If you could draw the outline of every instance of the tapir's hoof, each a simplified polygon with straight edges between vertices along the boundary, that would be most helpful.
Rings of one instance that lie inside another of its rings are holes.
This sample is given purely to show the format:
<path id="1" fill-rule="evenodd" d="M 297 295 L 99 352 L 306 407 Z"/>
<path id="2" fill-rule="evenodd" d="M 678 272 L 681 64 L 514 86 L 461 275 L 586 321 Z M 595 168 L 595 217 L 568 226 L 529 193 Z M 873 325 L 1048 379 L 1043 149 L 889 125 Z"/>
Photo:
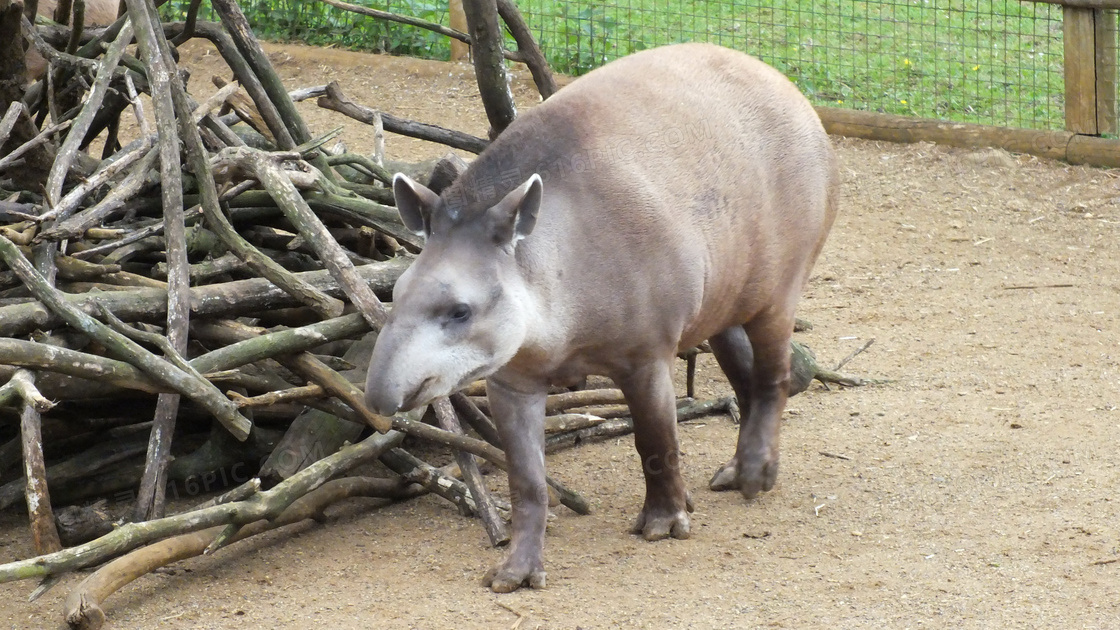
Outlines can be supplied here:
<path id="1" fill-rule="evenodd" d="M 508 559 L 488 570 L 482 581 L 483 586 L 490 588 L 495 593 L 508 593 L 516 590 L 526 585 L 534 589 L 543 589 L 546 585 L 546 574 L 541 565 L 517 567 Z"/>
<path id="2" fill-rule="evenodd" d="M 632 534 L 641 535 L 646 541 L 655 541 L 667 538 L 686 539 L 690 538 L 690 519 L 686 511 L 682 510 L 661 514 L 656 514 L 651 510 L 643 509 L 637 518 L 631 530 Z M 691 511 L 691 502 L 689 501 L 689 511 Z"/>
<path id="3" fill-rule="evenodd" d="M 709 483 L 710 489 L 714 491 L 722 491 L 738 489 L 747 500 L 754 499 L 760 492 L 769 491 L 774 487 L 777 478 L 779 465 L 777 460 L 769 461 L 748 462 L 740 466 L 738 458 L 733 458 L 730 462 L 717 471 Z"/>

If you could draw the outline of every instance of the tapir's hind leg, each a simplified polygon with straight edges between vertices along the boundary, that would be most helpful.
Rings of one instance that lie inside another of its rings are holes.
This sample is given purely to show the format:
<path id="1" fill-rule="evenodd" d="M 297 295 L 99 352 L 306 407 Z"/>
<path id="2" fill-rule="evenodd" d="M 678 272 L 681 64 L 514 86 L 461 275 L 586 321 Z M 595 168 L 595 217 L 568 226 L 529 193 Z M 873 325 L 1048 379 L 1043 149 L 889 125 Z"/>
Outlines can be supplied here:
<path id="1" fill-rule="evenodd" d="M 669 537 L 688 538 L 690 533 L 690 522 L 688 513 L 692 508 L 680 471 L 679 449 L 677 435 L 675 396 L 672 374 L 673 355 L 646 365 L 632 373 L 616 380 L 630 407 L 634 421 L 635 444 L 642 463 L 646 484 L 645 501 L 632 529 L 632 533 L 641 534 L 646 540 L 656 540 Z"/>
<path id="2" fill-rule="evenodd" d="M 735 392 L 739 406 L 746 420 L 749 420 L 751 398 L 751 375 L 753 367 L 753 351 L 745 330 L 741 325 L 733 325 L 709 339 L 709 344 L 718 363 Z M 719 469 L 709 483 L 711 490 L 720 491 L 738 488 L 738 457 L 733 457 L 730 462 Z"/>
<path id="3" fill-rule="evenodd" d="M 788 394 L 790 375 L 790 339 L 792 335 L 792 314 L 765 311 L 743 327 L 733 326 L 710 339 L 714 354 L 737 394 L 743 415 L 735 454 L 730 461 L 715 474 L 710 483 L 711 490 L 738 489 L 748 499 L 754 498 L 760 491 L 769 491 L 776 481 L 779 465 L 779 437 L 780 419 Z"/>

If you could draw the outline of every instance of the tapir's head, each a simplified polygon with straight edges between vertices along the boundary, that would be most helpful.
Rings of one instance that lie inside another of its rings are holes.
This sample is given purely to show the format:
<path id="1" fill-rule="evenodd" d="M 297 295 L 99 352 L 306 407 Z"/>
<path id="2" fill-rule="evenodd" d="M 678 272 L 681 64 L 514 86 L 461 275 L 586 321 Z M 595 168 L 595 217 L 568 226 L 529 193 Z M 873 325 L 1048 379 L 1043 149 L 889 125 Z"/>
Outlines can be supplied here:
<path id="1" fill-rule="evenodd" d="M 367 405 L 385 416 L 429 403 L 501 368 L 515 356 L 526 336 L 529 316 L 525 288 L 515 260 L 516 244 L 533 230 L 542 198 L 542 180 L 536 174 L 491 206 L 479 208 L 460 208 L 402 174 L 395 175 L 393 188 L 403 225 L 426 239 L 425 249 L 395 284 L 392 311 L 376 342 L 368 373 L 365 393 Z"/>

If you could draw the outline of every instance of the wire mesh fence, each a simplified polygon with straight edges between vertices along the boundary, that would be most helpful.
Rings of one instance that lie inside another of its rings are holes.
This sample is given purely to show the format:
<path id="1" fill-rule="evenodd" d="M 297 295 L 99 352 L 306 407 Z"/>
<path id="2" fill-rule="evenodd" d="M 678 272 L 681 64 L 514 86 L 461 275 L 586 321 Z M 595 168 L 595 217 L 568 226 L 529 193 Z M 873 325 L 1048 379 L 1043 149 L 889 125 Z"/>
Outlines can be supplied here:
<path id="1" fill-rule="evenodd" d="M 580 75 L 611 60 L 643 49 L 676 42 L 701 41 L 723 45 L 756 55 L 788 75 L 814 103 L 871 111 L 1020 128 L 1061 129 L 1064 123 L 1063 40 L 1063 8 L 1057 5 L 1016 0 L 516 0 L 555 71 Z M 242 6 L 259 37 L 447 59 L 448 39 L 425 30 L 347 13 L 321 3 L 298 0 L 242 0 Z M 448 24 L 447 0 L 352 0 L 359 4 Z M 170 0 L 164 16 L 182 15 L 188 1 Z"/>
<path id="2" fill-rule="evenodd" d="M 723 45 L 756 55 L 785 73 L 816 103 L 897 114 L 1027 128 L 1060 128 L 1063 122 L 1062 7 L 1021 1 L 901 0 L 614 0 L 607 3 L 553 0 L 522 0 L 520 4 L 555 69 L 578 74 L 635 51 L 672 42 L 701 41 Z"/>

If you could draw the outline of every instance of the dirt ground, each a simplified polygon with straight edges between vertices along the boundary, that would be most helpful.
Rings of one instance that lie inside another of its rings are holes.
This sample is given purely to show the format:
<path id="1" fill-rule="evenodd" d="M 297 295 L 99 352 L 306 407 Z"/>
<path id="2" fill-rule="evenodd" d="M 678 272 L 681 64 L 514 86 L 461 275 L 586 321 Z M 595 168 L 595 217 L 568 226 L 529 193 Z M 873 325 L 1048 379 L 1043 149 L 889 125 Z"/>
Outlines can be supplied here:
<path id="1" fill-rule="evenodd" d="M 866 388 L 810 391 L 791 399 L 784 423 L 782 469 L 776 489 L 747 504 L 738 494 L 707 491 L 708 478 L 732 453 L 737 429 L 728 417 L 709 417 L 680 427 L 686 481 L 696 501 L 691 540 L 648 543 L 626 533 L 643 497 L 640 468 L 629 438 L 590 444 L 549 457 L 550 472 L 589 498 L 595 513 L 583 518 L 559 507 L 547 537 L 548 589 L 497 596 L 479 586 L 481 573 L 505 553 L 488 547 L 482 527 L 432 496 L 386 507 L 360 500 L 335 508 L 326 524 L 304 523 L 147 576 L 107 601 L 112 628 L 386 628 L 934 628 L 1119 628 L 1120 609 L 1120 187 L 1118 173 L 1002 153 L 836 139 L 844 181 L 841 214 L 801 304 L 800 315 L 816 327 L 797 336 L 830 365 L 872 338 L 876 342 L 844 370 L 893 382 Z M 338 80 L 352 99 L 398 115 L 485 135 L 486 125 L 468 66 L 285 46 L 267 47 L 292 89 Z M 81 576 L 69 576 L 41 600 L 27 604 L 32 582 L 0 585 L 0 628 L 61 628 L 61 601 Z M 320 133 L 345 124 L 345 140 L 356 150 L 371 146 L 369 130 L 310 102 L 302 104 L 310 127 Z M 0 562 L 32 555 L 22 512 L 0 514 Z M 199 44 L 184 54 L 197 98 L 213 92 L 208 77 L 219 68 L 214 53 Z M 414 159 L 441 155 L 441 147 L 390 135 L 390 157 Z M 722 376 L 711 362 L 701 364 L 703 396 L 731 394 Z M 534 101 L 527 74 L 518 74 L 514 91 L 526 107 Z"/>

